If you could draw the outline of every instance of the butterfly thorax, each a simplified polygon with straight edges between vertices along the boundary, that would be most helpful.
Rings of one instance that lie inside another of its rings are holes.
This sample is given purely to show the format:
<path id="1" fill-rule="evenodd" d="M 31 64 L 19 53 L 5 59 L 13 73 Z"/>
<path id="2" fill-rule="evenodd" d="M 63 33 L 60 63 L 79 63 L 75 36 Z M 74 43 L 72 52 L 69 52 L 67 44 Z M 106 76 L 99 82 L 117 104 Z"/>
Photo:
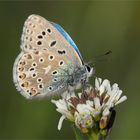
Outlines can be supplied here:
<path id="1" fill-rule="evenodd" d="M 76 66 L 73 71 L 73 73 L 69 74 L 68 72 L 68 78 L 66 84 L 67 82 L 68 89 L 70 86 L 70 89 L 76 89 L 81 87 L 81 85 L 86 85 L 88 81 L 88 79 L 92 74 L 92 68 L 90 68 L 89 72 L 87 68 L 85 65 L 81 65 L 83 66 Z"/>

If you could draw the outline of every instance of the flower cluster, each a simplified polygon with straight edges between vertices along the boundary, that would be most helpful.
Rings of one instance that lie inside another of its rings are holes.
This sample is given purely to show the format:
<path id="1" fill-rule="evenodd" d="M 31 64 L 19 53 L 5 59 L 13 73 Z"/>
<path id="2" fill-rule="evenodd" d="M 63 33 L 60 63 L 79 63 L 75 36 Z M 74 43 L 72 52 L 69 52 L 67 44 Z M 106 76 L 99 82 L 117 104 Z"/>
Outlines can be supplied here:
<path id="1" fill-rule="evenodd" d="M 74 123 L 76 127 L 80 129 L 82 133 L 87 133 L 91 130 L 95 129 L 100 132 L 104 132 L 101 130 L 106 130 L 106 135 L 112 126 L 115 115 L 114 107 L 120 103 L 126 100 L 127 99 L 126 95 L 121 97 L 122 92 L 116 83 L 111 86 L 109 80 L 103 80 L 103 82 L 101 78 L 96 78 L 95 81 L 95 86 L 91 87 L 93 86 L 88 87 L 81 93 L 75 94 L 77 93 L 69 93 L 67 97 L 57 100 L 52 100 L 52 104 L 53 102 L 57 107 L 57 111 L 62 114 L 62 116 L 59 121 L 58 125 L 58 129 L 60 130 L 62 126 L 63 120 L 65 119 L 69 120 Z"/>

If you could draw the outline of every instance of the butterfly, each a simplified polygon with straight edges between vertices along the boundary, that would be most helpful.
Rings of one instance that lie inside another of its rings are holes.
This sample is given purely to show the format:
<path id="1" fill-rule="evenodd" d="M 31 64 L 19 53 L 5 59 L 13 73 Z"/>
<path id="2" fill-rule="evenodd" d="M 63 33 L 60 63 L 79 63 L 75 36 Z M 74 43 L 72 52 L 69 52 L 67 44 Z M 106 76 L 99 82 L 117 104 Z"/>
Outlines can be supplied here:
<path id="1" fill-rule="evenodd" d="M 14 63 L 13 70 L 13 80 L 18 91 L 25 97 L 29 99 L 47 97 L 58 95 L 65 92 L 65 91 L 69 91 L 77 89 L 83 84 L 87 83 L 89 78 L 93 72 L 93 68 L 88 65 L 84 62 L 79 50 L 73 41 L 70 37 L 61 26 L 55 23 L 49 21 L 42 17 L 38 15 L 33 14 L 28 17 L 25 21 L 21 38 L 21 46 L 20 44 L 21 52 L 17 57 Z"/>

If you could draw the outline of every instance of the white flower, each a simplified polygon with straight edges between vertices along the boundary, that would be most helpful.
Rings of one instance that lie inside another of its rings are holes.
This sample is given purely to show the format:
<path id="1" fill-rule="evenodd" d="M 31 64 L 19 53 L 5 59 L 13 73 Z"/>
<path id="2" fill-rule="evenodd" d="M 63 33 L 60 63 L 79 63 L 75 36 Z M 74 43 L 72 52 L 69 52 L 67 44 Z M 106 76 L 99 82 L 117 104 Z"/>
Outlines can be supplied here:
<path id="1" fill-rule="evenodd" d="M 76 108 L 77 110 L 74 115 L 75 119 L 75 123 L 76 125 L 79 129 L 82 128 L 92 128 L 93 124 L 93 119 L 91 115 L 91 109 L 88 105 L 84 104 L 78 104 Z"/>
<path id="2" fill-rule="evenodd" d="M 110 82 L 108 79 L 103 80 L 100 78 L 96 78 L 95 81 L 95 87 L 89 87 L 86 89 L 81 93 L 75 94 L 77 93 L 69 93 L 65 94 L 62 99 L 56 100 L 52 100 L 52 104 L 53 102 L 57 107 L 57 111 L 62 114 L 62 116 L 59 121 L 58 125 L 58 129 L 60 130 L 64 119 L 67 119 L 74 123 L 83 133 L 85 132 L 87 133 L 90 128 L 98 127 L 101 129 L 105 129 L 108 124 L 111 114 L 112 111 L 110 110 L 114 109 L 114 107 L 127 99 L 126 95 L 121 97 L 122 93 L 122 90 L 119 89 L 118 84 L 114 83 L 111 87 Z"/>

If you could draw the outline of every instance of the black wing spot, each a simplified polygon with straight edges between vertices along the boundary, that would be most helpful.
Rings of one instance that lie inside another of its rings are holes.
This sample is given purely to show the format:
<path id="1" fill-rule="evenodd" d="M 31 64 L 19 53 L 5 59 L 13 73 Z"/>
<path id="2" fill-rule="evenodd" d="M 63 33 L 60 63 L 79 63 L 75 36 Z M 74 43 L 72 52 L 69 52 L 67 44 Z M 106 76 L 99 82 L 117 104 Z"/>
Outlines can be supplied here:
<path id="1" fill-rule="evenodd" d="M 47 28 L 49 29 L 47 29 L 48 33 L 51 33 L 51 29 Z"/>
<path id="2" fill-rule="evenodd" d="M 54 58 L 53 54 L 52 56 L 51 54 L 49 57 L 49 60 L 53 60 Z"/>
<path id="3" fill-rule="evenodd" d="M 32 76 L 34 78 L 38 75 L 35 73 L 33 73 Z"/>
<path id="4" fill-rule="evenodd" d="M 38 41 L 37 44 L 40 45 L 43 43 L 40 41 Z"/>
<path id="5" fill-rule="evenodd" d="M 45 30 L 44 32 L 43 30 L 42 35 L 46 35 Z"/>
<path id="6" fill-rule="evenodd" d="M 44 58 L 40 58 L 39 61 L 41 63 L 45 62 L 44 61 Z"/>
<path id="7" fill-rule="evenodd" d="M 52 73 L 53 75 L 57 74 L 57 71 L 53 71 Z"/>
<path id="8" fill-rule="evenodd" d="M 41 39 L 44 37 L 42 35 L 38 35 L 38 38 Z"/>
<path id="9" fill-rule="evenodd" d="M 66 51 L 64 50 L 60 51 L 62 50 L 58 50 L 58 53 L 61 54 L 61 55 L 66 53 Z"/>
<path id="10" fill-rule="evenodd" d="M 30 71 L 34 71 L 36 69 L 32 67 L 28 70 Z"/>
<path id="11" fill-rule="evenodd" d="M 50 86 L 48 88 L 51 92 L 53 88 Z"/>
<path id="12" fill-rule="evenodd" d="M 64 63 L 64 61 L 60 61 L 59 64 L 59 65 L 63 65 Z"/>
<path id="13" fill-rule="evenodd" d="M 55 82 L 57 82 L 57 79 L 55 78 L 52 80 Z"/>
<path id="14" fill-rule="evenodd" d="M 56 41 L 52 41 L 50 45 L 50 47 L 53 47 L 56 43 Z"/>
<path id="15" fill-rule="evenodd" d="M 35 63 L 34 61 L 32 64 L 33 67 L 36 67 L 37 65 L 36 61 Z"/>
<path id="16" fill-rule="evenodd" d="M 41 89 L 43 88 L 43 84 L 39 84 L 38 86 L 40 90 Z"/>
<path id="17" fill-rule="evenodd" d="M 42 82 L 42 78 L 38 78 L 37 81 L 37 82 L 41 83 L 39 82 Z"/>

